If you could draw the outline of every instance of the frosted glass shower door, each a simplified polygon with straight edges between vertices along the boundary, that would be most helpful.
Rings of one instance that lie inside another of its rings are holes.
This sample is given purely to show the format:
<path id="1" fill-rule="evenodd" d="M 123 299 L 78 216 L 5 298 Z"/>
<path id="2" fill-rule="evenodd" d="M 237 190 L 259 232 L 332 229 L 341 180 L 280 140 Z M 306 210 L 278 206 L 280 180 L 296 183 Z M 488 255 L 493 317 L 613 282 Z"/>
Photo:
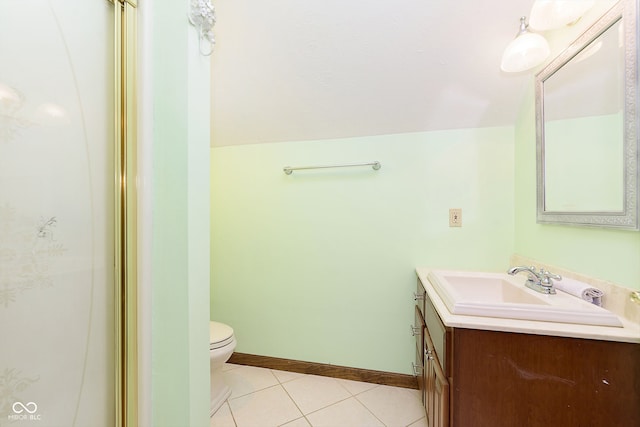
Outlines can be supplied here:
<path id="1" fill-rule="evenodd" d="M 114 231 L 113 86 L 113 32 L 114 6 L 106 0 L 0 0 L 0 426 L 111 426 L 115 425 L 114 304 Z"/>

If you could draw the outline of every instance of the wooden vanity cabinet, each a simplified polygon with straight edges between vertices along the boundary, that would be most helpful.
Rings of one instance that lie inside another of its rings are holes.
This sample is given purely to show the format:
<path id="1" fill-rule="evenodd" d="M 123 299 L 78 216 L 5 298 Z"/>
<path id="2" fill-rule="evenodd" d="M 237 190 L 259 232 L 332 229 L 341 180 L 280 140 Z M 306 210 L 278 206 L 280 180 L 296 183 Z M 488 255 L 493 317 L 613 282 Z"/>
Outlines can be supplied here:
<path id="1" fill-rule="evenodd" d="M 461 328 L 446 328 L 426 295 L 422 311 L 425 320 L 423 381 L 424 400 L 429 426 L 472 427 L 551 426 L 625 427 L 640 426 L 640 344 Z"/>
<path id="2" fill-rule="evenodd" d="M 538 335 L 454 328 L 453 333 L 453 387 L 451 391 L 452 407 L 451 417 L 455 426 L 562 426 L 625 427 L 640 426 L 640 344 Z"/>

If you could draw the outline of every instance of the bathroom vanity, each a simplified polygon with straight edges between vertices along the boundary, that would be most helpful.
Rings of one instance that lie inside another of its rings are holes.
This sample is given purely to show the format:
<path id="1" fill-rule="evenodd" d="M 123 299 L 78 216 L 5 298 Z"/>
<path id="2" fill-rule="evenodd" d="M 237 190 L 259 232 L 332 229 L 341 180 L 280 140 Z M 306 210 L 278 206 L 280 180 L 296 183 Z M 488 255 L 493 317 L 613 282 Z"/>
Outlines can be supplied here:
<path id="1" fill-rule="evenodd" d="M 596 326 L 460 315 L 451 314 L 428 278 L 428 269 L 418 269 L 415 314 L 416 357 L 415 370 L 423 396 L 429 426 L 530 426 L 640 426 L 640 327 L 623 319 L 623 327 Z"/>

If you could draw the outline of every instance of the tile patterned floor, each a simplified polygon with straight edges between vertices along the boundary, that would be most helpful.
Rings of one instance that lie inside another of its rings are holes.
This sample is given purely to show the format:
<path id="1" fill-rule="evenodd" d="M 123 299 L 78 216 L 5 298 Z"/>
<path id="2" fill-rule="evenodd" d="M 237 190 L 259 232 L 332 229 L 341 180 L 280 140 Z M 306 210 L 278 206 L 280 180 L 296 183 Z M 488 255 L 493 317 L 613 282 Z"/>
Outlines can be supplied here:
<path id="1" fill-rule="evenodd" d="M 211 417 L 210 427 L 395 427 L 426 427 L 425 416 L 418 391 L 409 389 L 310 375 L 240 365 L 226 364 L 223 373 L 232 390 L 231 398 Z"/>

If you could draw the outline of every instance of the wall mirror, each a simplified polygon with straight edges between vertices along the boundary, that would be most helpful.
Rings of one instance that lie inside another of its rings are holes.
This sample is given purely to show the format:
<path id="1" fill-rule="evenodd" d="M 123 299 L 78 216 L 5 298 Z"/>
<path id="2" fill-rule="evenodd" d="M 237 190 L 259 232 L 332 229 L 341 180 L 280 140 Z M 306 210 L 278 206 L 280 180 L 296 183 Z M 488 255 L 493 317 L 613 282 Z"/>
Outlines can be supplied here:
<path id="1" fill-rule="evenodd" d="M 638 127 L 639 123 L 637 106 L 638 90 L 637 46 L 638 42 L 636 0 L 621 0 L 547 66 L 536 75 L 537 197 L 537 222 L 587 226 L 607 227 L 638 230 Z"/>

